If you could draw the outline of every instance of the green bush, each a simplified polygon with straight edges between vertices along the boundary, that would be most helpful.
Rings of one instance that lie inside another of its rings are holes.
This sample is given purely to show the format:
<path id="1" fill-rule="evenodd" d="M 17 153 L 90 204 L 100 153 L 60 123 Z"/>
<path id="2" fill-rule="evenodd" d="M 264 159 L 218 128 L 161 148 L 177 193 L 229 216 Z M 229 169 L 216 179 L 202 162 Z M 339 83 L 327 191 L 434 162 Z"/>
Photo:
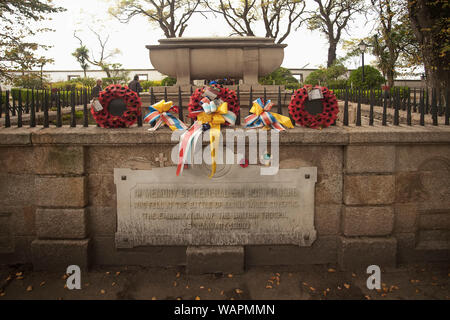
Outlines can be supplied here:
<path id="1" fill-rule="evenodd" d="M 362 80 L 362 66 L 351 72 L 349 79 L 349 83 L 351 83 L 353 87 L 365 89 L 375 89 L 380 87 L 385 81 L 385 80 L 381 73 L 375 68 L 371 66 L 364 66 L 364 83 Z"/>
<path id="2" fill-rule="evenodd" d="M 324 68 L 322 67 L 308 75 L 308 76 L 305 80 L 305 84 L 326 86 L 329 87 L 343 87 L 347 84 L 347 80 L 341 78 L 347 73 L 347 68 L 343 65 L 339 63 L 336 63 L 328 68 Z"/>
<path id="3" fill-rule="evenodd" d="M 164 86 L 172 86 L 176 84 L 177 80 L 176 78 L 171 77 L 167 77 L 165 78 L 161 81 L 161 85 Z"/>
<path id="4" fill-rule="evenodd" d="M 150 87 L 161 86 L 162 86 L 162 81 L 157 81 L 147 80 L 143 80 L 145 81 L 140 81 L 141 85 L 144 90 L 145 91 L 149 90 Z"/>
<path id="5" fill-rule="evenodd" d="M 282 67 L 280 67 L 271 73 L 263 77 L 259 78 L 259 83 L 263 85 L 286 85 L 286 87 L 290 86 L 295 87 L 299 85 L 299 83 L 297 79 L 293 76 L 290 70 Z"/>

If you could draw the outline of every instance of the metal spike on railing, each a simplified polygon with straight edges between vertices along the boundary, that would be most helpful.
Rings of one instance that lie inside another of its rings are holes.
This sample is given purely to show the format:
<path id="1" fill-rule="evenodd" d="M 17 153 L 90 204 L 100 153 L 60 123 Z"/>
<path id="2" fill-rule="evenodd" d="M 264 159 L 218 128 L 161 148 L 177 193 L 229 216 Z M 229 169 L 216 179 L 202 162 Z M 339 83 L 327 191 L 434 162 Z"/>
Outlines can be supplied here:
<path id="1" fill-rule="evenodd" d="M 30 127 L 35 127 L 36 125 L 36 106 L 35 93 L 34 89 L 32 89 L 31 96 L 31 102 L 30 119 Z"/>
<path id="2" fill-rule="evenodd" d="M 424 117 L 425 113 L 425 106 L 424 102 L 425 96 L 425 90 L 423 89 L 421 89 L 420 94 L 420 107 L 419 105 L 420 113 L 420 125 L 423 126 L 425 125 Z"/>
<path id="3" fill-rule="evenodd" d="M 23 109 L 22 100 L 22 90 L 19 90 L 18 103 L 17 115 L 18 117 L 17 123 L 17 127 L 22 127 L 22 107 Z"/>
<path id="4" fill-rule="evenodd" d="M 394 97 L 393 99 L 395 111 L 394 112 L 394 125 L 399 125 L 399 108 L 400 98 L 399 91 L 397 90 L 395 90 Z"/>
<path id="5" fill-rule="evenodd" d="M 433 88 L 432 91 L 431 111 L 432 115 L 432 121 L 434 126 L 437 126 L 438 124 L 438 116 L 437 103 L 436 88 Z"/>
<path id="6" fill-rule="evenodd" d="M 76 127 L 76 118 L 75 101 L 75 93 L 73 90 L 71 93 L 71 121 L 70 126 L 72 127 Z"/>
<path id="7" fill-rule="evenodd" d="M 56 125 L 57 127 L 61 127 L 62 125 L 61 105 L 61 95 L 59 90 L 57 93 L 57 121 Z M 64 97 L 64 92 L 63 95 Z"/>
<path id="8" fill-rule="evenodd" d="M 26 89 L 26 98 L 25 113 L 28 114 L 29 112 L 29 89 Z"/>
<path id="9" fill-rule="evenodd" d="M 449 92 L 449 88 L 447 86 L 446 93 L 446 99 L 445 116 L 445 125 L 450 125 L 450 105 L 449 100 L 450 96 Z"/>
<path id="10" fill-rule="evenodd" d="M 411 93 L 409 88 L 408 87 L 407 93 L 408 97 L 407 98 L 407 125 L 411 126 L 412 125 L 411 112 Z"/>
<path id="11" fill-rule="evenodd" d="M 374 93 L 372 89 L 370 90 L 369 91 L 370 99 L 370 103 L 369 120 L 369 125 L 372 126 L 373 126 L 374 122 Z"/>
<path id="12" fill-rule="evenodd" d="M 178 89 L 178 107 L 179 105 L 178 112 L 179 120 L 184 121 L 183 112 L 182 94 L 181 86 L 179 86 Z"/>
<path id="13" fill-rule="evenodd" d="M 49 104 L 48 97 L 49 99 L 46 89 L 44 95 L 44 122 L 43 124 L 44 128 L 48 128 L 49 126 Z"/>
<path id="14" fill-rule="evenodd" d="M 349 116 L 348 111 L 349 113 L 348 107 L 349 109 L 348 102 L 349 96 L 348 87 L 346 87 L 345 90 L 345 94 L 344 109 L 343 122 L 344 126 L 348 126 L 349 122 Z"/>
<path id="15" fill-rule="evenodd" d="M 384 90 L 383 95 L 384 99 L 383 100 L 383 108 L 382 121 L 382 125 L 385 126 L 387 125 L 387 90 Z"/>
<path id="16" fill-rule="evenodd" d="M 88 127 L 89 123 L 88 114 L 88 95 L 87 90 L 85 87 L 82 92 L 83 96 L 83 125 L 84 127 Z"/>
<path id="17" fill-rule="evenodd" d="M 361 89 L 358 89 L 357 98 L 357 109 L 356 122 L 356 126 L 361 126 Z"/>
<path id="18" fill-rule="evenodd" d="M 264 105 L 267 101 L 267 96 L 266 87 L 264 87 Z"/>
<path id="19" fill-rule="evenodd" d="M 278 86 L 278 104 L 277 108 L 278 114 L 282 114 L 282 105 L 281 92 L 281 88 L 282 87 Z"/>
<path id="20" fill-rule="evenodd" d="M 11 124 L 10 123 L 9 104 L 10 91 L 8 90 L 6 91 L 5 102 L 5 126 L 6 128 L 10 127 Z"/>
<path id="21" fill-rule="evenodd" d="M 4 105 L 3 98 L 3 94 L 0 86 L 0 118 L 2 118 L 3 108 L 3 103 Z"/>

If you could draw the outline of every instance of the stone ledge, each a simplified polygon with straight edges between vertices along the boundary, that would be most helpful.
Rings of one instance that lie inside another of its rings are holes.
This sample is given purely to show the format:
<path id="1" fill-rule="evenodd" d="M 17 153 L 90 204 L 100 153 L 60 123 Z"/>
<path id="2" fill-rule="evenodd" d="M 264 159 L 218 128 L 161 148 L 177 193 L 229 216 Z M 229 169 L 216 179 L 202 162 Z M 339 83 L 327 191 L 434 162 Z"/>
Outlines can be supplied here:
<path id="1" fill-rule="evenodd" d="M 189 246 L 186 251 L 187 272 L 190 274 L 220 273 L 230 273 L 239 274 L 244 272 L 244 246 Z"/>
<path id="2" fill-rule="evenodd" d="M 403 125 L 397 126 L 363 126 L 359 127 L 353 126 L 344 127 L 339 125 L 321 130 L 296 127 L 280 134 L 280 144 L 317 145 L 336 145 L 387 144 L 403 144 L 450 143 L 450 126 L 407 126 Z M 126 144 L 175 144 L 171 140 L 171 131 L 167 128 L 163 128 L 153 133 L 147 132 L 148 126 L 116 129 L 106 129 L 91 125 L 87 128 L 79 126 L 72 128 L 67 126 L 59 128 L 55 127 L 45 128 L 0 128 L 0 145 L 51 144 L 98 145 L 105 144 L 115 145 Z"/>
<path id="3" fill-rule="evenodd" d="M 90 262 L 89 255 L 90 239 L 85 239 L 83 240 L 34 240 L 31 245 L 33 269 L 35 270 L 50 271 L 57 271 L 64 273 L 69 265 L 78 265 L 82 270 L 87 270 Z"/>
<path id="4" fill-rule="evenodd" d="M 338 256 L 338 262 L 341 270 L 350 271 L 362 268 L 364 269 L 371 265 L 377 265 L 381 267 L 396 267 L 397 241 L 394 237 L 384 237 L 368 238 L 370 237 L 353 238 L 339 237 Z"/>

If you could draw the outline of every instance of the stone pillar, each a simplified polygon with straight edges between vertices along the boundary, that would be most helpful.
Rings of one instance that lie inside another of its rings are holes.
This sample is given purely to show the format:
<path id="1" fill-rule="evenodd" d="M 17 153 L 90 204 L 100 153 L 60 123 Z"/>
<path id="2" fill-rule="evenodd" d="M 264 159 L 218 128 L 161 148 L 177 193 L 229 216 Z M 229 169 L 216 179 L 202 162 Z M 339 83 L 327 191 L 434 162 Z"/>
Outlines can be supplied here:
<path id="1" fill-rule="evenodd" d="M 353 270 L 357 268 L 365 268 L 373 264 L 382 267 L 391 267 L 396 265 L 397 241 L 392 235 L 394 224 L 395 178 L 394 174 L 395 164 L 395 146 L 348 146 L 345 151 L 344 174 L 344 201 L 345 207 L 343 211 L 341 236 L 339 240 L 338 251 L 338 260 L 341 270 Z"/>
<path id="2" fill-rule="evenodd" d="M 176 68 L 177 76 L 177 81 L 176 85 L 179 86 L 187 86 L 191 84 L 190 72 L 190 49 L 188 48 L 178 48 L 176 49 L 175 49 L 177 69 Z"/>
<path id="3" fill-rule="evenodd" d="M 77 265 L 83 269 L 87 269 L 89 265 L 89 250 L 90 240 L 88 236 L 86 207 L 88 203 L 87 190 L 87 180 L 85 176 L 85 156 L 83 147 L 55 146 L 37 146 L 35 150 L 36 175 L 35 179 L 36 191 L 36 231 L 37 239 L 32 242 L 32 262 L 35 270 L 50 270 L 64 272 L 69 265 Z"/>
<path id="4" fill-rule="evenodd" d="M 243 72 L 243 81 L 245 85 L 258 85 L 259 65 L 259 48 L 248 47 L 250 48 L 244 48 L 243 57 L 244 57 Z"/>

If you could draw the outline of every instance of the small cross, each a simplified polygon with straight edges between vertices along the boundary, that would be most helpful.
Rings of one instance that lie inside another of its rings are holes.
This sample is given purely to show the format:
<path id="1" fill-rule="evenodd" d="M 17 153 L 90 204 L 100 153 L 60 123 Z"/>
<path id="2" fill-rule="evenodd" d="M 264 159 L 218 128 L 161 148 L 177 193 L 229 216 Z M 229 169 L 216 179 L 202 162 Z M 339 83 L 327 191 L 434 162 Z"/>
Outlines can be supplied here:
<path id="1" fill-rule="evenodd" d="M 160 167 L 164 167 L 164 162 L 167 161 L 167 158 L 163 156 L 165 155 L 162 153 L 160 153 L 158 158 L 157 156 L 155 159 L 155 161 L 156 161 L 160 163 Z"/>

